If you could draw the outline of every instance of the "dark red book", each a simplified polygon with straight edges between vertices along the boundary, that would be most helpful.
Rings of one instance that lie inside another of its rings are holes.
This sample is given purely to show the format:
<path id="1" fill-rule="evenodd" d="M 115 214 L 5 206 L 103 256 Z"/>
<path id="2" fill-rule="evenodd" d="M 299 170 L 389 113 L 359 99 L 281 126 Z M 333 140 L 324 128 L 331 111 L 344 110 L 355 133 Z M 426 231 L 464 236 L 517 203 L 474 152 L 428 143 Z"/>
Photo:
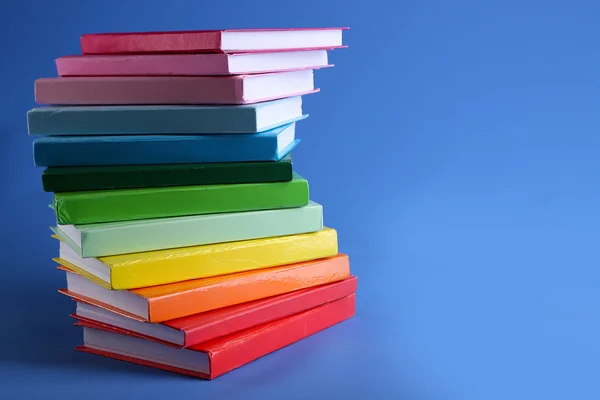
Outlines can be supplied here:
<path id="1" fill-rule="evenodd" d="M 130 335 L 126 332 L 118 329 L 81 321 L 75 324 L 84 328 L 84 345 L 76 348 L 77 350 L 186 375 L 207 379 L 213 379 L 262 357 L 350 318 L 355 314 L 355 293 L 341 299 L 286 317 L 242 331 L 215 339 L 186 349 L 182 349 Z"/>
<path id="2" fill-rule="evenodd" d="M 316 49 L 331 49 L 343 47 L 342 42 L 342 32 L 348 28 L 304 28 L 272 29 L 242 29 L 148 32 L 136 32 L 85 34 L 80 39 L 81 47 L 84 54 L 135 54 L 158 53 L 239 53 L 280 51 Z"/>
<path id="3" fill-rule="evenodd" d="M 188 347 L 291 315 L 346 297 L 356 292 L 357 288 L 357 278 L 352 276 L 343 280 L 306 289 L 209 311 L 160 323 L 150 323 L 134 319 L 111 311 L 92 304 L 78 298 L 76 313 L 71 316 L 81 321 L 104 326 L 110 329 L 115 329 L 125 332 L 129 335 L 156 341 L 168 345 L 179 347 Z"/>

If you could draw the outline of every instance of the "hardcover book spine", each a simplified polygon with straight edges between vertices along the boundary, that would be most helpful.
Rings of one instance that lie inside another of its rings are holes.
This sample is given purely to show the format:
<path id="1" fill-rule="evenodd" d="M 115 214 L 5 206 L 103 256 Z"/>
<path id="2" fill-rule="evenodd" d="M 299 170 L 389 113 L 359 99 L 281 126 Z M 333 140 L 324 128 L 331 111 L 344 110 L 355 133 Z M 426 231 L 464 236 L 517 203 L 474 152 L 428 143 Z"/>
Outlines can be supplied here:
<path id="1" fill-rule="evenodd" d="M 71 137 L 46 137 L 35 140 L 33 146 L 35 166 L 49 167 L 96 166 L 178 164 L 265 161 L 277 161 L 288 153 L 281 154 L 278 148 L 277 135 L 251 135 L 173 136 L 135 136 L 113 137 L 109 136 Z"/>
<path id="2" fill-rule="evenodd" d="M 118 256 L 106 257 L 101 260 L 111 266 L 111 285 L 114 290 L 141 288 L 241 272 L 267 268 L 334 256 L 338 253 L 337 232 L 333 229 L 325 228 L 319 232 L 275 238 L 220 244 L 216 244 L 208 251 L 195 251 L 199 247 L 187 248 L 190 253 L 183 251 L 175 255 L 172 251 L 164 255 L 158 252 L 138 253 L 138 257 L 122 260 Z"/>
<path id="3" fill-rule="evenodd" d="M 58 76 L 151 76 L 170 75 L 174 76 L 197 75 L 229 75 L 229 59 L 227 55 L 221 54 L 162 54 L 158 55 L 105 55 L 60 57 L 56 61 Z"/>
<path id="4" fill-rule="evenodd" d="M 257 300 L 314 286 L 342 280 L 350 276 L 349 258 L 345 255 L 338 255 L 328 258 L 294 264 L 287 267 L 278 267 L 271 270 L 264 269 L 261 274 L 251 274 L 243 275 L 235 280 L 235 285 L 230 281 L 210 287 L 204 287 L 180 292 L 176 295 L 169 294 L 162 296 L 147 296 L 149 300 L 149 318 L 151 322 L 158 322 L 167 321 L 203 312 Z M 335 253 L 335 243 L 329 243 L 330 249 L 318 250 L 319 254 Z M 234 292 L 229 289 L 233 286 L 238 289 Z M 143 290 L 138 292 L 144 293 L 149 292 Z M 304 256 L 310 258 L 308 254 Z"/>
<path id="5" fill-rule="evenodd" d="M 176 105 L 187 104 L 192 105 L 215 104 L 244 104 L 243 98 L 239 97 L 236 89 L 241 81 L 246 78 L 235 77 L 79 77 L 57 78 L 42 78 L 35 81 L 35 99 L 38 104 L 59 105 L 160 105 L 171 104 Z"/>
<path id="6" fill-rule="evenodd" d="M 99 257 L 174 248 L 179 248 L 206 244 L 238 241 L 269 237 L 283 236 L 320 231 L 323 227 L 322 205 L 313 203 L 303 207 L 275 210 L 251 211 L 236 213 L 225 213 L 186 217 L 150 219 L 136 223 L 117 224 L 113 223 L 92 225 L 90 228 L 82 227 L 82 237 L 81 248 L 83 257 Z"/>
<path id="7" fill-rule="evenodd" d="M 42 175 L 43 189 L 47 192 L 63 192 L 139 188 L 226 184 L 273 182 L 282 182 L 291 181 L 293 177 L 293 171 L 291 157 L 286 157 L 280 161 L 272 162 L 186 164 L 176 164 L 133 166 L 65 168 L 56 168 L 52 167 L 45 169 Z"/>
<path id="8" fill-rule="evenodd" d="M 352 276 L 344 280 L 245 303 L 217 309 L 161 323 L 165 326 L 184 333 L 184 343 L 180 345 L 122 327 L 112 325 L 108 322 L 96 319 L 91 315 L 84 316 L 77 313 L 70 315 L 75 319 L 86 323 L 99 325 L 114 330 L 120 330 L 128 335 L 158 342 L 174 347 L 187 348 L 260 325 L 306 311 L 346 297 L 355 293 L 357 288 L 357 278 Z M 87 301 L 73 297 L 79 303 L 95 305 Z M 110 310 L 124 316 L 122 312 Z M 106 305 L 100 307 L 107 310 Z"/>
<path id="9" fill-rule="evenodd" d="M 54 193 L 53 206 L 58 224 L 63 225 L 91 224 L 95 223 L 125 221 L 227 212 L 234 212 L 301 207 L 309 204 L 309 188 L 306 180 L 296 175 L 295 179 L 289 182 L 263 183 L 231 185 L 207 185 L 164 188 L 130 189 L 86 192 Z"/>
<path id="10" fill-rule="evenodd" d="M 275 321 L 260 325 L 194 346 L 190 350 L 206 353 L 209 357 L 209 373 L 197 372 L 132 356 L 114 353 L 108 350 L 95 348 L 85 345 L 76 347 L 76 350 L 124 361 L 191 376 L 207 379 L 213 379 L 269 354 L 349 319 L 355 315 L 355 294 L 346 297 L 301 313 L 282 318 Z M 116 335 L 121 335 L 128 338 L 127 331 L 109 326 L 81 320 L 74 324 L 84 328 L 84 339 L 85 343 L 88 329 L 96 329 Z M 148 339 L 148 343 L 162 343 Z M 176 351 L 185 351 L 180 349 Z"/>
<path id="11" fill-rule="evenodd" d="M 261 300 L 254 302 L 231 307 L 232 308 L 238 307 L 241 312 L 231 314 L 210 324 L 202 325 L 196 328 L 191 328 L 185 331 L 185 342 L 184 347 L 189 347 L 258 325 L 269 322 L 314 308 L 350 295 L 356 292 L 357 286 L 357 279 L 353 277 L 343 281 L 314 288 L 299 291 L 280 296 L 276 301 L 269 302 Z"/>
<path id="12" fill-rule="evenodd" d="M 232 370 L 247 364 L 259 358 L 289 345 L 350 318 L 355 314 L 355 294 L 302 313 L 261 326 L 260 329 L 254 328 L 199 345 L 194 349 L 207 352 L 211 359 L 210 377 L 213 379 Z"/>
<path id="13" fill-rule="evenodd" d="M 188 106 L 159 107 L 149 106 L 132 107 L 124 106 L 90 107 L 83 106 L 79 107 L 44 107 L 31 110 L 27 115 L 29 135 L 56 135 L 60 136 L 73 135 L 77 136 L 98 135 L 158 135 L 187 134 L 194 135 L 254 133 L 258 133 L 257 116 L 257 108 L 252 107 L 226 106 L 207 108 Z"/>
<path id="14" fill-rule="evenodd" d="M 112 35 L 100 34 L 86 34 L 81 37 L 80 42 L 83 54 L 120 54 L 143 53 L 173 53 L 204 52 L 217 53 L 221 52 L 222 35 L 220 31 L 214 31 L 210 32 L 160 32 L 113 34 Z"/>

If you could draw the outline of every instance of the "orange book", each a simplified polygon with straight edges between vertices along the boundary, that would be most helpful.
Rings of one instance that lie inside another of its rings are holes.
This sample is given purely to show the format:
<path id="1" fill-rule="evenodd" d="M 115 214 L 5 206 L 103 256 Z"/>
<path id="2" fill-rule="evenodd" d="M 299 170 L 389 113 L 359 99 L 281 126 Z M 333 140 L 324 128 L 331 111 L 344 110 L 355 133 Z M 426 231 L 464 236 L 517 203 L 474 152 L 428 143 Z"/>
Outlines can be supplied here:
<path id="1" fill-rule="evenodd" d="M 350 276 L 350 268 L 348 256 L 343 253 L 332 257 L 276 267 L 233 274 L 186 281 L 144 288 L 128 290 L 109 290 L 65 267 L 58 267 L 67 272 L 67 288 L 58 291 L 75 299 L 80 300 L 137 320 L 149 322 L 162 322 L 224 307 L 247 302 L 341 280 Z"/>

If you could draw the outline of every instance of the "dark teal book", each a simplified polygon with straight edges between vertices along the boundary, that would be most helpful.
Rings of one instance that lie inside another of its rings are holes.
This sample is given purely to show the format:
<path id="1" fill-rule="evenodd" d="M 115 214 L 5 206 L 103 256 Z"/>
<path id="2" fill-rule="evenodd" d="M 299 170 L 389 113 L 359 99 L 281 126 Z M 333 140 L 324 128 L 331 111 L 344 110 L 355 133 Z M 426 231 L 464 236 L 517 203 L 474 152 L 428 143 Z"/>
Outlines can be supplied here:
<path id="1" fill-rule="evenodd" d="M 115 166 L 71 167 L 54 167 L 46 168 L 42 175 L 43 190 L 47 192 L 62 192 L 134 188 L 183 186 L 221 184 L 276 182 L 291 181 L 293 174 L 293 167 L 291 153 L 279 161 L 224 163 L 182 164 Z"/>
<path id="2" fill-rule="evenodd" d="M 33 144 L 34 162 L 36 166 L 55 167 L 127 165 L 185 164 L 196 163 L 246 162 L 267 161 L 278 161 L 288 154 L 300 140 L 295 138 L 296 122 L 261 133 L 248 135 L 243 134 L 231 135 L 139 135 L 113 136 L 58 136 L 42 137 L 35 140 Z"/>

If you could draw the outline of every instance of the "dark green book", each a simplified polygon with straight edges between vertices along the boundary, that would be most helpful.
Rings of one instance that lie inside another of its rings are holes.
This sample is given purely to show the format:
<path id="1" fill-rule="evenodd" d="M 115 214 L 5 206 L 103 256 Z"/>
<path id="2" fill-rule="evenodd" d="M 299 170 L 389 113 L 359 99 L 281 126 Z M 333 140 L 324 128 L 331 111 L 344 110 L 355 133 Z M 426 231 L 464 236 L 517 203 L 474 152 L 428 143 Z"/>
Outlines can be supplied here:
<path id="1" fill-rule="evenodd" d="M 247 183 L 280 182 L 291 181 L 293 176 L 291 154 L 278 161 L 222 163 L 154 165 L 110 166 L 86 167 L 49 167 L 42 174 L 43 190 L 47 192 L 65 192 L 99 190 L 162 187 L 204 185 Z"/>
<path id="2" fill-rule="evenodd" d="M 204 185 L 169 187 L 69 192 L 55 193 L 52 206 L 55 211 L 57 223 L 63 225 L 91 224 L 105 222 L 129 221 L 158 218 L 275 209 L 302 207 L 309 203 L 309 188 L 306 180 L 294 173 L 293 179 L 288 182 L 253 183 L 218 185 Z"/>

